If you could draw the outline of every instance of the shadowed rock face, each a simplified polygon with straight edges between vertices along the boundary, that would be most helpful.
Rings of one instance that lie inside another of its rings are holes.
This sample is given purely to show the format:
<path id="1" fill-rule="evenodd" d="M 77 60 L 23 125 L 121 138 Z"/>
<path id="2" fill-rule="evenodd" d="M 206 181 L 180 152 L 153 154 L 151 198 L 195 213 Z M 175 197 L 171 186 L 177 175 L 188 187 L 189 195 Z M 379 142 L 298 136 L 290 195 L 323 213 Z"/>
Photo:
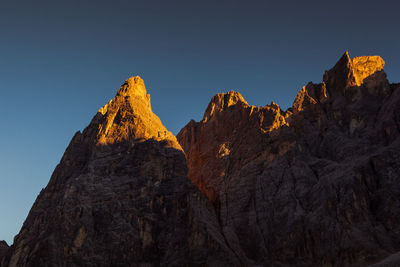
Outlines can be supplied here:
<path id="1" fill-rule="evenodd" d="M 188 176 L 209 199 L 213 201 L 221 195 L 216 192 L 220 183 L 224 178 L 228 169 L 229 160 L 232 156 L 232 151 L 242 151 L 237 156 L 241 158 L 250 160 L 255 154 L 259 153 L 262 148 L 255 143 L 255 140 L 260 140 L 264 133 L 270 132 L 286 124 L 285 117 L 292 113 L 285 113 L 274 103 L 261 108 L 248 105 L 241 95 L 236 92 L 229 92 L 225 94 L 219 94 L 213 97 L 207 108 L 202 121 L 198 123 L 191 121 L 178 135 L 179 140 L 186 154 L 188 163 Z"/>
<path id="2" fill-rule="evenodd" d="M 4 241 L 0 241 L 0 264 L 3 258 L 6 254 L 9 248 L 8 244 Z"/>
<path id="3" fill-rule="evenodd" d="M 178 140 L 185 152 L 189 171 L 188 176 L 211 201 L 216 209 L 222 232 L 229 245 L 244 261 L 267 266 L 364 266 L 387 257 L 391 263 L 398 258 L 395 253 L 400 250 L 400 86 L 389 83 L 383 70 L 384 62 L 379 56 L 351 58 L 346 52 L 335 66 L 325 73 L 322 84 L 310 83 L 301 89 L 297 96 L 292 108 L 284 112 L 274 103 L 261 107 L 249 106 L 239 93 L 233 92 L 217 95 L 211 101 L 201 122 L 190 121 L 177 136 Z"/>
<path id="4" fill-rule="evenodd" d="M 400 84 L 389 84 L 383 71 L 384 61 L 378 56 L 351 58 L 346 52 L 333 68 L 326 72 L 321 84 L 309 83 L 300 90 L 291 108 L 283 112 L 275 102 L 263 107 L 250 106 L 237 91 L 214 95 L 200 122 L 190 121 L 175 138 L 151 110 L 150 98 L 140 77 L 129 78 L 119 89 L 115 97 L 101 108 L 84 131 L 76 133 L 55 170 L 48 185 L 39 195 L 12 247 L 0 241 L 0 266 L 300 266 L 400 266 L 400 230 Z"/>
<path id="5" fill-rule="evenodd" d="M 219 265 L 239 264 L 238 259 L 227 245 L 219 230 L 218 222 L 212 207 L 205 198 L 187 178 L 187 168 L 184 154 L 176 139 L 162 124 L 157 116 L 151 112 L 150 99 L 143 82 L 138 76 L 129 79 L 122 85 L 114 99 L 102 108 L 83 132 L 75 134 L 60 163 L 56 168 L 47 187 L 43 189 L 34 204 L 21 230 L 3 261 L 2 266 L 152 266 Z"/>

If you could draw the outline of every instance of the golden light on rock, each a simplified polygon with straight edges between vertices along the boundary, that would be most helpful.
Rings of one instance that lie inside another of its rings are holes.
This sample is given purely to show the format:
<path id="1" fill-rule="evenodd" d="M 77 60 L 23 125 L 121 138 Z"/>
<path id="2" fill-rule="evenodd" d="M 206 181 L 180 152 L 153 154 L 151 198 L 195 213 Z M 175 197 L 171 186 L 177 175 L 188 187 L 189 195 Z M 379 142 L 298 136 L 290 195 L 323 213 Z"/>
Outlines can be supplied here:
<path id="1" fill-rule="evenodd" d="M 351 60 L 352 66 L 351 70 L 352 69 L 355 80 L 355 82 L 357 86 L 361 86 L 363 83 L 364 79 L 372 75 L 377 72 L 378 72 L 384 69 L 385 64 L 384 60 L 379 56 L 359 56 L 361 57 L 356 57 Z"/>
<path id="2" fill-rule="evenodd" d="M 98 114 L 99 115 L 97 139 L 99 145 L 104 145 L 131 140 L 144 140 L 153 139 L 158 141 L 165 140 L 172 146 L 176 148 L 181 149 L 174 135 L 165 128 L 158 116 L 153 113 L 151 109 L 150 96 L 147 92 L 143 80 L 138 76 L 128 78 L 125 82 L 119 89 L 115 97 L 111 100 L 103 107 L 99 109 Z"/>

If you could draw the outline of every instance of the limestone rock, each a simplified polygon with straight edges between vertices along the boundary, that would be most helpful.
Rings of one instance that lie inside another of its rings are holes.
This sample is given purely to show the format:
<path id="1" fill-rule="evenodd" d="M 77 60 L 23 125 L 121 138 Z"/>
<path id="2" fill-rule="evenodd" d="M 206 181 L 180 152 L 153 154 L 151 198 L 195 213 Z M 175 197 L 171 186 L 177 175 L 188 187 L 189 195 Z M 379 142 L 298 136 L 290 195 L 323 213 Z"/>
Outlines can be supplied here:
<path id="1" fill-rule="evenodd" d="M 323 103 L 327 98 L 326 87 L 324 83 L 320 84 L 314 84 L 310 82 L 299 91 L 294 102 L 292 106 L 293 113 L 297 113 L 304 110 L 310 106 L 314 105 L 318 102 Z"/>
<path id="2" fill-rule="evenodd" d="M 284 112 L 275 102 L 261 107 L 250 106 L 239 93 L 231 91 L 213 96 L 200 122 L 191 121 L 174 137 L 151 110 L 150 97 L 147 93 L 143 80 L 138 77 L 129 78 L 119 89 L 115 97 L 98 112 L 84 131 L 75 134 L 45 189 L 40 193 L 12 247 L 0 241 L 0 266 L 286 266 L 397 266 L 399 262 L 400 238 L 400 84 L 389 84 L 383 69 L 384 61 L 378 56 L 351 58 L 346 52 L 331 70 L 326 72 L 320 84 L 309 83 L 300 90 L 291 108 Z"/>
<path id="3" fill-rule="evenodd" d="M 241 95 L 236 92 L 230 92 L 223 94 L 219 94 L 213 97 L 207 108 L 202 121 L 197 123 L 192 121 L 184 128 L 180 132 L 177 136 L 186 154 L 189 169 L 188 176 L 207 197 L 211 200 L 215 200 L 219 196 L 216 192 L 218 185 L 225 176 L 227 168 L 232 156 L 231 151 L 242 151 L 242 155 L 234 155 L 247 159 L 258 153 L 258 149 L 252 144 L 255 140 L 259 140 L 264 133 L 272 133 L 274 130 L 279 131 L 282 126 L 286 124 L 285 113 L 280 110 L 279 106 L 273 103 L 262 108 L 248 105 Z"/>
<path id="4" fill-rule="evenodd" d="M 215 95 L 211 100 L 207 108 L 203 117 L 203 121 L 205 122 L 211 119 L 212 116 L 228 108 L 237 104 L 241 105 L 242 106 L 248 106 L 247 102 L 243 98 L 240 93 L 232 91 L 229 92 L 223 95 L 223 93 Z"/>
<path id="5" fill-rule="evenodd" d="M 213 208 L 206 199 L 186 177 L 187 168 L 184 155 L 176 139 L 162 124 L 157 116 L 151 112 L 150 98 L 140 77 L 132 77 L 125 82 L 111 101 L 99 111 L 84 131 L 76 133 L 46 187 L 37 198 L 21 230 L 3 261 L 2 266 L 202 266 L 240 265 L 240 260 L 227 245 L 219 230 L 219 225 Z"/>
<path id="6" fill-rule="evenodd" d="M 103 107 L 99 109 L 99 113 L 94 122 L 99 127 L 95 138 L 98 144 L 105 145 L 132 139 L 139 140 L 141 139 L 146 140 L 152 138 L 158 141 L 162 140 L 166 140 L 174 147 L 179 149 L 175 136 L 164 127 L 158 117 L 151 111 L 150 97 L 145 88 L 143 80 L 139 76 L 129 78 L 119 89 L 116 96 Z"/>
<path id="7" fill-rule="evenodd" d="M 325 73 L 323 80 L 326 85 L 329 89 L 328 90 L 329 94 L 335 99 L 339 100 L 341 95 L 352 101 L 360 99 L 364 95 L 370 95 L 377 96 L 382 95 L 387 96 L 390 94 L 389 89 L 389 84 L 386 78 L 386 74 L 383 70 L 385 63 L 381 57 L 377 56 L 362 56 L 351 59 L 347 51 L 332 69 Z"/>
<path id="8" fill-rule="evenodd" d="M 9 248 L 8 244 L 3 240 L 1 241 L 0 242 L 0 265 L 2 261 L 2 260 L 6 254 Z"/>
<path id="9" fill-rule="evenodd" d="M 381 57 L 377 56 L 363 56 L 359 57 L 356 57 L 351 60 L 353 75 L 354 77 L 355 85 L 360 86 L 361 86 L 366 78 L 374 74 L 375 73 L 383 70 L 385 63 L 383 59 Z"/>
<path id="10" fill-rule="evenodd" d="M 309 84 L 301 89 L 291 109 L 285 112 L 275 105 L 268 105 L 260 108 L 248 105 L 243 98 L 235 97 L 241 101 L 229 100 L 240 94 L 231 92 L 214 97 L 206 112 L 213 106 L 221 107 L 211 118 L 207 115 L 199 122 L 191 121 L 176 135 L 186 155 L 189 170 L 188 176 L 212 202 L 216 210 L 222 233 L 235 254 L 255 265 L 268 266 L 364 266 L 375 263 L 400 251 L 400 88 L 398 84 L 389 84 L 383 71 L 384 61 L 379 57 L 362 57 L 351 59 L 346 52 L 335 66 L 325 73 L 322 84 Z"/>

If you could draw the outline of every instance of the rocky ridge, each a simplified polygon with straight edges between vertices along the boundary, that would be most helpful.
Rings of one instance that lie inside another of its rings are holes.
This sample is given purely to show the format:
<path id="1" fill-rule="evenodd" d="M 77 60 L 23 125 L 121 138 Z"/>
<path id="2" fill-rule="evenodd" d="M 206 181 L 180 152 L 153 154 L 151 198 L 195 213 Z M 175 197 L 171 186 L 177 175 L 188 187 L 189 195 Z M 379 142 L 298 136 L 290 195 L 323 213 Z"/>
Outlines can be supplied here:
<path id="1" fill-rule="evenodd" d="M 275 104 L 259 107 L 249 106 L 239 93 L 233 92 L 218 95 L 211 100 L 201 122 L 191 121 L 176 135 L 187 157 L 188 176 L 210 200 L 216 209 L 223 235 L 236 253 L 255 265 L 272 266 L 365 266 L 399 251 L 400 247 L 399 225 L 400 201 L 400 187 L 398 181 L 400 174 L 400 138 L 400 94 L 399 85 L 389 83 L 383 70 L 384 62 L 379 56 L 350 58 L 347 51 L 334 67 L 325 73 L 322 84 L 309 83 L 299 91 L 292 108 L 284 112 Z"/>
<path id="2" fill-rule="evenodd" d="M 260 108 L 249 105 L 239 93 L 231 91 L 213 96 L 200 122 L 190 121 L 175 138 L 151 110 L 150 98 L 141 78 L 132 76 L 120 87 L 115 97 L 99 110 L 85 130 L 76 133 L 46 187 L 39 195 L 12 247 L 0 242 L 0 266 L 276 266 L 382 266 L 398 266 L 400 246 L 400 186 L 398 182 L 400 175 L 400 84 L 390 84 L 386 78 L 383 59 L 377 56 L 350 58 L 347 51 L 330 71 L 325 72 L 322 84 L 309 83 L 300 90 L 291 108 L 284 112 L 275 102 Z"/>
<path id="3" fill-rule="evenodd" d="M 139 76 L 129 78 L 119 89 L 115 97 L 108 102 L 105 106 L 99 109 L 97 116 L 101 122 L 95 119 L 92 123 L 100 125 L 97 129 L 96 137 L 90 136 L 96 139 L 97 144 L 106 145 L 133 139 L 138 140 L 144 140 L 153 139 L 157 141 L 166 140 L 173 148 L 181 149 L 176 140 L 175 136 L 164 127 L 157 115 L 154 114 L 151 109 L 150 96 L 146 90 L 143 80 Z"/>
<path id="4" fill-rule="evenodd" d="M 143 81 L 138 77 L 131 77 L 120 87 L 115 97 L 99 111 L 84 131 L 76 133 L 55 170 L 48 185 L 42 191 L 35 202 L 19 234 L 3 259 L 2 266 L 151 266 L 216 265 L 239 264 L 237 259 L 220 234 L 217 219 L 212 208 L 186 176 L 187 169 L 184 154 L 176 139 L 162 124 L 158 117 L 151 111 L 150 98 L 146 91 Z"/>

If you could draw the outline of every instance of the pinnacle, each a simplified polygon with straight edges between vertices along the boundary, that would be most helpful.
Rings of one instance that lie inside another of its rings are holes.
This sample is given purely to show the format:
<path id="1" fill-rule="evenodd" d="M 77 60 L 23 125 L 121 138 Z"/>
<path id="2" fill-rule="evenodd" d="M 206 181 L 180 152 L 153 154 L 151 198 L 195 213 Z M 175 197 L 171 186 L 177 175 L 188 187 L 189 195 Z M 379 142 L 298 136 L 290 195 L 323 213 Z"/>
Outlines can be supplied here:
<path id="1" fill-rule="evenodd" d="M 234 91 L 230 91 L 226 93 L 220 93 L 214 96 L 210 102 L 212 102 L 223 107 L 228 107 L 236 104 L 240 102 L 247 104 L 246 100 L 243 97 L 239 92 Z"/>
<path id="2" fill-rule="evenodd" d="M 147 93 L 144 82 L 139 76 L 135 76 L 127 79 L 123 85 L 122 85 L 118 91 L 118 94 L 125 96 L 140 96 L 146 98 L 147 94 Z"/>
<path id="3" fill-rule="evenodd" d="M 355 79 L 357 86 L 359 86 L 363 83 L 364 79 L 370 76 L 376 72 L 383 70 L 383 69 L 385 65 L 385 61 L 379 56 L 359 56 L 361 57 L 356 57 L 352 59 L 352 67 Z"/>
<path id="4" fill-rule="evenodd" d="M 215 112 L 219 112 L 231 106 L 233 106 L 237 104 L 240 104 L 248 106 L 248 104 L 241 94 L 238 92 L 232 91 L 230 91 L 226 93 L 220 93 L 214 96 L 211 100 L 209 104 L 203 117 L 204 122 L 211 118 L 211 117 Z"/>
<path id="5" fill-rule="evenodd" d="M 120 87 L 115 97 L 111 100 L 103 107 L 99 109 L 99 113 L 102 115 L 100 120 L 96 120 L 97 125 L 97 139 L 99 144 L 104 145 L 124 141 L 141 139 L 146 140 L 152 138 L 158 141 L 163 140 L 170 140 L 173 144 L 177 144 L 175 137 L 165 127 L 160 120 L 157 115 L 152 112 L 150 101 L 150 95 L 147 93 L 144 82 L 139 76 L 128 78 Z M 178 144 L 176 148 L 180 148 Z"/>
<path id="6" fill-rule="evenodd" d="M 335 94 L 334 90 L 335 91 L 343 93 L 346 88 L 363 85 L 365 79 L 373 75 L 382 71 L 385 64 L 384 60 L 378 56 L 362 56 L 351 59 L 348 52 L 345 52 L 332 69 L 326 72 L 324 76 L 323 81 L 327 86 L 331 94 Z M 386 80 L 385 75 L 377 75 L 374 79 Z"/>

